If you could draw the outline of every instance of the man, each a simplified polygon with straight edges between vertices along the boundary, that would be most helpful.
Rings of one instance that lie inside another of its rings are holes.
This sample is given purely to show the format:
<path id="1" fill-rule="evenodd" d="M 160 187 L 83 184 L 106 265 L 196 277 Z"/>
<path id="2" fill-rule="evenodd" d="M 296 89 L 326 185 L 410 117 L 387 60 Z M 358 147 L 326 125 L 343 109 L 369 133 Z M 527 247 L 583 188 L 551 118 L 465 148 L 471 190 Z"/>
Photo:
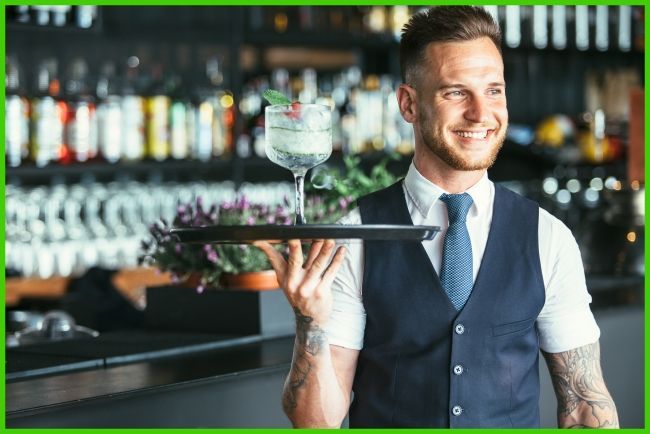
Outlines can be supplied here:
<path id="1" fill-rule="evenodd" d="M 256 243 L 267 253 L 296 315 L 297 329 L 292 367 L 284 387 L 283 406 L 295 427 L 339 427 L 349 410 L 350 427 L 539 427 L 539 395 L 538 358 L 540 347 L 548 364 L 558 400 L 558 424 L 562 427 L 618 427 L 616 408 L 602 378 L 598 343 L 599 331 L 591 313 L 579 251 L 569 229 L 536 204 L 488 181 L 487 174 L 504 140 L 508 121 L 499 29 L 487 12 L 477 7 L 435 7 L 413 16 L 404 29 L 400 49 L 403 82 L 396 95 L 403 118 L 414 126 L 415 156 L 404 181 L 359 200 L 359 207 L 342 222 L 350 224 L 424 224 L 445 228 L 434 240 L 421 243 L 372 241 L 339 247 L 330 262 L 335 245 L 332 240 L 314 242 L 304 263 L 299 241 L 291 240 L 288 262 L 265 242 Z"/>

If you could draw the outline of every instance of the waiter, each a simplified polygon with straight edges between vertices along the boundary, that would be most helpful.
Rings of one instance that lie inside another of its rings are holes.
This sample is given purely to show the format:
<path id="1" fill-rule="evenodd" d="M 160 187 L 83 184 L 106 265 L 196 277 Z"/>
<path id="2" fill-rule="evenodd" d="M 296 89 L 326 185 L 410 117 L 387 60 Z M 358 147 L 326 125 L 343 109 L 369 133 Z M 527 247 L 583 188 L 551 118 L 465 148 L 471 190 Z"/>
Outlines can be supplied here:
<path id="1" fill-rule="evenodd" d="M 403 29 L 400 52 L 403 83 L 396 92 L 401 114 L 414 127 L 415 147 L 414 159 L 404 180 L 360 200 L 359 205 L 342 223 L 439 225 L 444 229 L 435 240 L 424 242 L 370 241 L 339 247 L 330 262 L 336 244 L 331 240 L 314 242 L 304 263 L 299 241 L 291 240 L 288 261 L 265 242 L 256 243 L 268 255 L 297 318 L 293 363 L 283 391 L 283 409 L 296 427 L 338 427 L 349 412 L 350 427 L 539 427 L 539 390 L 538 365 L 540 348 L 548 365 L 558 402 L 559 427 L 618 427 L 617 411 L 602 377 L 598 340 L 600 332 L 591 313 L 578 246 L 567 227 L 533 202 L 492 183 L 486 176 L 505 138 L 508 123 L 500 30 L 489 14 L 480 7 L 435 7 L 413 16 Z"/>

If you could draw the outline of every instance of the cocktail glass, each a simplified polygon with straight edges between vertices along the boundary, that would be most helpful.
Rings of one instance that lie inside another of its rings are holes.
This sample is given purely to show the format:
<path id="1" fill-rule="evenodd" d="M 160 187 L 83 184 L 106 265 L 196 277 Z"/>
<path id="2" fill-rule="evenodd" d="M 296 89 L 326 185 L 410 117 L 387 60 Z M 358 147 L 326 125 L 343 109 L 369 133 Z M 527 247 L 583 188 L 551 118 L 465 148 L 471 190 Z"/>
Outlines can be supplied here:
<path id="1" fill-rule="evenodd" d="M 295 225 L 305 224 L 304 209 L 304 179 L 308 170 L 327 160 L 331 156 L 332 146 L 332 133 L 331 110 L 328 106 L 313 104 L 302 104 L 295 103 L 288 105 L 275 105 L 267 106 L 265 110 L 265 128 L 266 154 L 271 161 L 290 170 L 294 174 L 296 195 L 295 202 Z"/>

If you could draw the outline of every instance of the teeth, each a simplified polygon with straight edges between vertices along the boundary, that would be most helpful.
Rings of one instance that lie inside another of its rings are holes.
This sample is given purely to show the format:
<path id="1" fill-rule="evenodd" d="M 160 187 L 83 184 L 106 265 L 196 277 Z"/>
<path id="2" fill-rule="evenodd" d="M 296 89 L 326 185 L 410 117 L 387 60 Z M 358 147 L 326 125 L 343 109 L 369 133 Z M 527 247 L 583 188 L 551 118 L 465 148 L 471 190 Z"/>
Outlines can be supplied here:
<path id="1" fill-rule="evenodd" d="M 487 136 L 487 129 L 486 131 L 478 132 L 470 132 L 458 131 L 455 133 L 462 137 L 466 138 L 483 139 Z"/>

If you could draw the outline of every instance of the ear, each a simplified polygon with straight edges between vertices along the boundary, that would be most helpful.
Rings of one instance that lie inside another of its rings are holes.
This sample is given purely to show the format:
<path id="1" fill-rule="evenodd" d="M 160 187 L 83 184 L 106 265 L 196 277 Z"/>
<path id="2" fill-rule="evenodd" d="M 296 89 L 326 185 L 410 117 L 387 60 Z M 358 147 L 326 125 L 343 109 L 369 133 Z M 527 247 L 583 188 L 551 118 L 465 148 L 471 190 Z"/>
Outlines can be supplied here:
<path id="1" fill-rule="evenodd" d="M 396 94 L 398 101 L 398 105 L 402 116 L 407 123 L 414 123 L 417 118 L 417 100 L 416 89 L 407 84 L 401 84 L 397 90 Z"/>

